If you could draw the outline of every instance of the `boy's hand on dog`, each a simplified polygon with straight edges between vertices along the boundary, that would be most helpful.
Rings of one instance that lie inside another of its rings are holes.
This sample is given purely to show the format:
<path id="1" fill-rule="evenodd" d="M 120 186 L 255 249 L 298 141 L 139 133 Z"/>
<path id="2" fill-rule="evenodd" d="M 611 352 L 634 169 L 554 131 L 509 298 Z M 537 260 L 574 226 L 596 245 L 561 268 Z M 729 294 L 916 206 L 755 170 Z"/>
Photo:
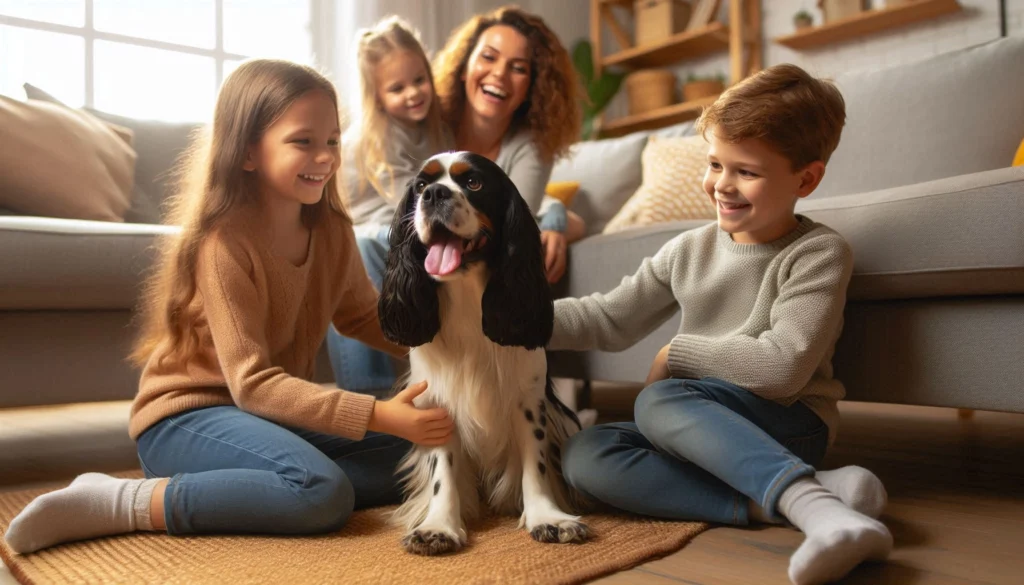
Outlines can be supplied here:
<path id="1" fill-rule="evenodd" d="M 670 344 L 663 347 L 655 357 L 644 385 L 649 386 L 655 382 L 670 378 L 670 374 L 667 362 Z"/>
<path id="2" fill-rule="evenodd" d="M 427 389 L 427 383 L 422 381 L 410 385 L 391 399 L 384 401 L 376 400 L 367 429 L 372 431 L 385 433 L 400 437 L 420 445 L 429 446 L 437 446 L 445 444 L 450 437 L 454 424 L 447 411 L 441 407 L 425 409 L 417 408 L 412 401 Z"/>

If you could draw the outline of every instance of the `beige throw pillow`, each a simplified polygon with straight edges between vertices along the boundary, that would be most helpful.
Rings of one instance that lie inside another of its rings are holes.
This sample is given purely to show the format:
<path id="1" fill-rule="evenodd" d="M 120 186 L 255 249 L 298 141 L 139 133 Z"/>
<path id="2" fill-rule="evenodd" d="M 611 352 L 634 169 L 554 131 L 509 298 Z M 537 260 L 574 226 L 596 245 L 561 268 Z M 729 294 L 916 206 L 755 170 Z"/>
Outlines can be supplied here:
<path id="1" fill-rule="evenodd" d="M 136 155 L 130 143 L 130 135 L 116 132 L 106 124 L 84 112 L 59 105 L 36 101 L 23 102 L 0 96 L 0 206 L 31 215 L 122 222 L 130 204 Z"/>
<path id="2" fill-rule="evenodd" d="M 708 142 L 701 136 L 663 138 L 651 135 L 642 153 L 642 184 L 604 229 L 603 233 L 611 233 L 635 227 L 688 219 L 716 219 L 716 211 L 701 187 L 707 164 Z"/>

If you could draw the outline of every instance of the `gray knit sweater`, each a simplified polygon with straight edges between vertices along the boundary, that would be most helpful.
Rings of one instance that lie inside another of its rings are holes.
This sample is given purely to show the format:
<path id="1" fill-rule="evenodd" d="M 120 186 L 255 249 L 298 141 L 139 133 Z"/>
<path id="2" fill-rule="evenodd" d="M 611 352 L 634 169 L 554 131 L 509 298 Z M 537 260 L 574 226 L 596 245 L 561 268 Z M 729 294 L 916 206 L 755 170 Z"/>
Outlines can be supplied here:
<path id="1" fill-rule="evenodd" d="M 669 372 L 676 378 L 718 377 L 742 387 L 759 396 L 787 405 L 799 400 L 816 412 L 829 428 L 830 443 L 834 439 L 839 419 L 836 403 L 846 394 L 841 382 L 833 378 L 832 355 L 842 327 L 843 311 L 853 260 L 851 249 L 841 236 L 829 228 L 798 215 L 799 226 L 789 234 L 768 244 L 738 244 L 715 223 L 679 235 L 664 245 L 653 258 L 646 258 L 634 275 L 625 277 L 619 286 L 606 294 L 596 293 L 582 299 L 562 299 L 555 301 L 555 328 L 549 349 L 621 351 L 631 346 L 669 319 L 679 306 L 683 310 L 679 333 L 672 339 L 668 357 Z"/>

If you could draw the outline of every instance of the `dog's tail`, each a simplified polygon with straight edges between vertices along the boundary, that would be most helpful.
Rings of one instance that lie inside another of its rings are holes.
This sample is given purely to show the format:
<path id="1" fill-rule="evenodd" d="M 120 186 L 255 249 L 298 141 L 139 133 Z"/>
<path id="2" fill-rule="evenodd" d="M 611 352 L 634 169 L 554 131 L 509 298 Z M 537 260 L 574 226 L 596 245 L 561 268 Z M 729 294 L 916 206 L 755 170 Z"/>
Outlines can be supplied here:
<path id="1" fill-rule="evenodd" d="M 547 458 L 550 463 L 552 488 L 557 503 L 563 510 L 573 513 L 581 513 L 591 508 L 591 504 L 583 494 L 569 486 L 562 472 L 562 450 L 569 438 L 581 430 L 581 424 L 575 412 L 563 403 L 555 393 L 552 380 L 548 377 L 545 392 L 545 399 L 540 406 L 540 414 L 550 420 Z"/>

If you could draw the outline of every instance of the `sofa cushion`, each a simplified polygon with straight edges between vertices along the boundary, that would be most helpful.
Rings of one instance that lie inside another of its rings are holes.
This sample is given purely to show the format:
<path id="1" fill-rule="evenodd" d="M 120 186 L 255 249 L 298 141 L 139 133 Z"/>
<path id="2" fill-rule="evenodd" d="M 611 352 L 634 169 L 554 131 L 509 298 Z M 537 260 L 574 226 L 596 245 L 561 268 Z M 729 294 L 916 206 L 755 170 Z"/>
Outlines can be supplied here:
<path id="1" fill-rule="evenodd" d="M 126 221 L 138 223 L 161 223 L 164 202 L 173 192 L 175 185 L 172 171 L 177 160 L 187 147 L 193 134 L 200 129 L 202 125 L 190 123 L 173 123 L 135 119 L 86 108 L 87 112 L 108 123 L 128 129 L 134 134 L 133 145 L 138 156 L 135 169 L 135 188 L 131 208 L 126 215 Z M 29 99 L 61 103 L 45 91 L 26 82 L 23 89 Z"/>
<path id="2" fill-rule="evenodd" d="M 193 137 L 203 129 L 202 125 L 190 123 L 175 123 L 129 118 L 95 110 L 87 110 L 101 120 L 128 128 L 134 132 L 134 146 L 138 154 L 135 181 L 144 198 L 133 204 L 132 213 L 126 218 L 141 223 L 159 223 L 166 218 L 166 208 L 164 204 L 176 189 L 175 165 L 188 147 Z"/>
<path id="3" fill-rule="evenodd" d="M 855 264 L 849 292 L 850 299 L 865 300 L 1024 293 L 1024 179 L 1024 168 L 1016 167 L 967 175 L 868 193 L 802 201 L 796 210 L 815 220 L 830 226 L 844 236 L 853 247 Z"/>
<path id="4" fill-rule="evenodd" d="M 692 136 L 696 136 L 695 125 L 695 121 L 687 121 L 648 132 L 648 137 L 671 138 L 676 138 Z"/>
<path id="5" fill-rule="evenodd" d="M 156 236 L 176 234 L 179 228 L 169 226 L 115 223 L 20 216 L 2 216 L 0 220 L 0 247 L 4 252 L 0 257 L 0 310 L 89 309 L 129 309 L 135 306 L 142 278 L 153 262 Z"/>
<path id="6" fill-rule="evenodd" d="M 836 81 L 846 100 L 847 120 L 841 140 L 815 197 L 864 192 L 1007 167 L 1024 131 L 1024 57 L 1024 37 L 1016 36 L 930 58 L 923 61 L 880 69 L 850 72 L 837 77 Z"/>
<path id="7" fill-rule="evenodd" d="M 0 125 L 4 130 L 0 146 L 0 204 L 24 213 L 45 216 L 122 222 L 130 204 L 136 154 L 126 136 L 128 132 L 118 132 L 89 114 L 59 105 L 36 101 L 23 102 L 0 96 Z"/>
<path id="8" fill-rule="evenodd" d="M 708 142 L 702 137 L 698 136 L 663 138 L 652 134 L 642 154 L 642 184 L 605 227 L 604 233 L 610 233 L 634 227 L 687 219 L 716 219 L 716 210 L 703 189 L 702 183 L 707 163 Z"/>
<path id="9" fill-rule="evenodd" d="M 580 182 L 580 188 L 571 207 L 586 223 L 587 233 L 600 233 L 608 222 L 619 210 L 628 198 L 634 193 L 641 183 L 641 153 L 647 141 L 647 134 L 633 134 L 620 138 L 581 142 L 573 145 L 568 156 L 555 163 L 551 178 L 551 182 L 574 181 Z"/>

